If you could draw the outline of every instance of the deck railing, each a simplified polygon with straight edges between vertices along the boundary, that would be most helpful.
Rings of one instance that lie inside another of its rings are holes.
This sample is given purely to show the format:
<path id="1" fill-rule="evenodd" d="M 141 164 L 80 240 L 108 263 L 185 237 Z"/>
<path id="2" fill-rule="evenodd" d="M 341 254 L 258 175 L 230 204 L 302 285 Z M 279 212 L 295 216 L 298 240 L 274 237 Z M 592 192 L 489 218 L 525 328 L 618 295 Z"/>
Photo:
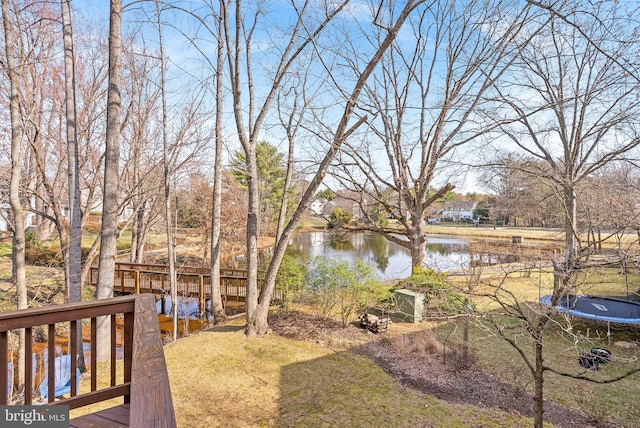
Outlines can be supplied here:
<path id="1" fill-rule="evenodd" d="M 129 296 L 6 312 L 0 313 L 0 405 L 8 405 L 9 360 L 9 331 L 25 329 L 25 354 L 31 356 L 34 342 L 33 335 L 35 327 L 46 326 L 47 332 L 48 370 L 47 403 L 33 398 L 33 358 L 25 358 L 24 395 L 20 400 L 12 404 L 37 404 L 66 405 L 73 409 L 123 396 L 122 405 L 112 405 L 108 409 L 74 419 L 81 426 L 114 426 L 113 417 L 119 417 L 119 425 L 137 427 L 149 426 L 176 427 L 175 415 L 156 311 L 154 296 L 148 295 Z M 71 385 L 69 398 L 57 399 L 55 395 L 55 362 L 56 330 L 62 325 L 68 328 L 69 352 L 71 356 Z M 90 351 L 91 357 L 90 391 L 80 393 L 77 384 L 76 363 L 78 328 L 85 321 L 89 324 L 91 335 Z M 98 388 L 97 363 L 97 323 L 106 317 L 111 321 L 109 342 L 99 346 L 109 346 L 110 359 L 109 386 Z M 116 350 L 122 346 L 123 356 L 122 376 L 117 376 Z M 125 323 L 119 339 L 116 324 L 120 316 Z"/>
<path id="2" fill-rule="evenodd" d="M 68 353 L 72 356 L 76 356 L 78 351 L 78 342 L 77 329 L 86 319 L 90 326 L 90 358 L 92 363 L 97 360 L 97 322 L 99 317 L 110 317 L 110 367 L 111 379 L 109 388 L 97 391 L 97 370 L 91 370 L 91 392 L 79 396 L 77 389 L 77 358 L 71 358 L 71 397 L 55 403 L 69 405 L 71 409 L 123 395 L 128 402 L 131 373 L 131 361 L 135 300 L 135 296 L 126 296 L 118 298 L 53 306 L 0 313 L 0 405 L 7 404 L 9 397 L 7 396 L 8 388 L 1 386 L 8 384 L 9 331 L 24 329 L 25 333 L 24 386 L 23 404 L 29 405 L 33 403 L 34 363 L 32 356 L 34 343 L 33 334 L 34 328 L 44 326 L 47 332 L 46 359 L 48 382 L 48 401 L 53 403 L 55 385 L 56 325 L 69 332 L 68 337 Z M 116 353 L 118 345 L 122 346 L 124 358 L 124 382 L 116 386 Z M 121 343 L 117 343 L 116 325 L 118 314 L 124 319 L 124 331 Z M 18 370 L 17 364 L 13 363 L 14 371 Z"/>

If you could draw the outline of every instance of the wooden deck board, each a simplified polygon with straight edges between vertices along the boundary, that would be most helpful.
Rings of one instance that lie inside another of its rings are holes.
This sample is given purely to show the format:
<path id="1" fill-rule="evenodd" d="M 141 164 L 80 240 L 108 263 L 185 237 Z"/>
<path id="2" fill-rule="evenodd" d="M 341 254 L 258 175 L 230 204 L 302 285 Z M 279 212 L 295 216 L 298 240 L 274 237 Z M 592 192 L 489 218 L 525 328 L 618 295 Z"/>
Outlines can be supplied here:
<path id="1" fill-rule="evenodd" d="M 70 428 L 97 428 L 101 427 L 118 428 L 125 428 L 129 427 L 129 404 L 124 404 L 95 413 L 82 416 L 71 420 L 70 423 Z"/>

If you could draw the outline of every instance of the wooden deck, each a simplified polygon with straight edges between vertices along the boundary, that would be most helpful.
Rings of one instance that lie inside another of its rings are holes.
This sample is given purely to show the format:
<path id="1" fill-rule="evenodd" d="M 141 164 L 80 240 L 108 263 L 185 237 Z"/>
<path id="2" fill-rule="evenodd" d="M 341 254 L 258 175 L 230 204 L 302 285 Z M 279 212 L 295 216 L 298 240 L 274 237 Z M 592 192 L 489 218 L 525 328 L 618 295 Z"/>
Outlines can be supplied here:
<path id="1" fill-rule="evenodd" d="M 130 426 L 130 409 L 128 404 L 125 404 L 87 415 L 86 415 L 70 420 L 70 428 L 95 428 L 99 427 L 112 428 L 125 428 Z"/>
<path id="2" fill-rule="evenodd" d="M 15 396 L 7 391 L 9 383 L 8 368 L 9 359 L 13 359 L 14 374 L 18 362 L 9 346 L 11 331 L 25 329 L 25 355 L 32 355 L 34 329 L 46 325 L 47 337 L 47 351 L 46 364 L 48 368 L 47 405 L 68 405 L 71 410 L 122 396 L 122 405 L 71 420 L 71 426 L 92 426 L 175 427 L 176 423 L 154 299 L 151 295 L 121 297 L 0 313 L 0 405 L 13 404 L 31 405 L 42 402 L 34 392 L 33 366 L 32 358 L 25 358 L 24 366 L 25 384 L 23 396 Z M 109 346 L 108 377 L 108 386 L 98 388 L 97 370 L 92 369 L 89 374 L 82 377 L 80 389 L 76 387 L 76 358 L 71 358 L 71 385 L 69 397 L 60 399 L 54 397 L 55 379 L 56 331 L 67 331 L 69 345 L 68 352 L 76 356 L 78 348 L 77 335 L 68 333 L 77 331 L 77 327 L 83 324 L 90 324 L 91 332 L 90 354 L 92 363 L 97 361 L 97 323 L 105 319 L 110 321 L 110 339 L 99 346 Z M 122 348 L 123 360 L 121 372 L 117 371 L 116 357 L 118 348 Z M 124 329 L 122 335 L 116 332 L 116 319 L 123 319 Z"/>

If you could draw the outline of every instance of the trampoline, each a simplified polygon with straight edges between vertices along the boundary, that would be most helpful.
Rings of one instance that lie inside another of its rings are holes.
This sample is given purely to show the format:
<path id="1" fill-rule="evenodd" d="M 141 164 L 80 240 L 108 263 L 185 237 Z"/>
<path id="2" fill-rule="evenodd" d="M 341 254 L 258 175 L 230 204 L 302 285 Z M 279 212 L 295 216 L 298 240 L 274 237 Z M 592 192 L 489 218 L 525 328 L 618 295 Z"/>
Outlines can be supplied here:
<path id="1" fill-rule="evenodd" d="M 583 318 L 607 322 L 608 326 L 611 322 L 615 323 L 630 324 L 640 324 L 640 302 L 616 298 L 591 296 L 585 295 L 567 295 L 562 297 L 555 307 L 558 311 Z M 551 306 L 551 295 L 547 295 L 540 298 L 540 302 L 547 306 Z M 610 339 L 610 329 L 608 328 L 608 336 Z"/>

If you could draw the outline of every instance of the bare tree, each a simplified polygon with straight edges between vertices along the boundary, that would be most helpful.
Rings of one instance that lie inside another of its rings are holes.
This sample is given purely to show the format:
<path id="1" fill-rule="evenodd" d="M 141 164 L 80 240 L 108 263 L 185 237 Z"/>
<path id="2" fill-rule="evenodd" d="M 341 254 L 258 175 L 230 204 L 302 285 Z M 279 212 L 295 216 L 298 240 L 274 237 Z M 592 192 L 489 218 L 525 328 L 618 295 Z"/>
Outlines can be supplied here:
<path id="1" fill-rule="evenodd" d="M 109 52 L 109 77 L 107 97 L 107 119 L 102 214 L 102 224 L 97 287 L 97 298 L 101 299 L 113 297 L 114 275 L 115 270 L 117 233 L 118 229 L 120 136 L 121 120 L 120 116 L 121 108 L 122 62 L 122 38 L 121 34 L 122 4 L 121 0 L 110 0 Z M 102 317 L 98 322 L 98 342 L 106 344 L 110 336 L 110 322 L 108 317 Z M 98 361 L 107 361 L 110 357 L 108 352 L 109 346 L 98 345 Z"/>
<path id="2" fill-rule="evenodd" d="M 259 3 L 255 5 L 253 10 L 244 7 L 242 1 L 237 1 L 230 6 L 235 6 L 232 15 L 226 10 L 227 4 L 222 4 L 225 9 L 222 15 L 226 18 L 223 23 L 233 104 L 233 112 L 239 141 L 245 154 L 248 192 L 247 239 L 246 257 L 247 261 L 247 292 L 246 299 L 247 327 L 246 332 L 249 337 L 265 334 L 268 328 L 264 306 L 268 309 L 272 290 L 262 297 L 258 298 L 258 229 L 260 209 L 256 151 L 263 125 L 283 80 L 292 65 L 306 49 L 311 49 L 316 38 L 345 6 L 346 2 L 340 3 L 325 11 L 325 17 L 317 23 L 305 22 L 312 2 L 305 2 L 300 6 L 294 6 L 291 11 L 296 18 L 291 28 L 281 30 L 286 37 L 282 50 L 277 59 L 264 96 L 259 102 L 254 87 L 253 38 L 260 22 L 265 15 L 265 4 Z M 274 287 L 266 285 L 262 287 L 263 292 Z M 276 271 L 280 261 L 274 257 Z M 247 98 L 242 94 L 246 84 Z"/>
<path id="3" fill-rule="evenodd" d="M 301 64 L 298 70 L 294 72 L 283 81 L 282 89 L 277 98 L 277 109 L 279 122 L 286 136 L 287 150 L 285 178 L 282 187 L 282 196 L 279 201 L 280 205 L 275 237 L 277 242 L 281 237 L 292 206 L 299 202 L 291 197 L 296 183 L 296 168 L 295 150 L 300 146 L 298 139 L 308 127 L 306 123 L 317 120 L 310 111 L 314 108 L 313 100 L 321 98 L 321 93 L 327 82 L 328 76 L 316 83 L 314 88 L 304 84 L 314 76 L 314 66 L 316 62 L 315 58 L 322 54 L 316 49 L 308 62 Z M 307 135 L 305 138 L 314 138 Z"/>
<path id="4" fill-rule="evenodd" d="M 82 231 L 82 217 L 80 197 L 79 172 L 78 162 L 79 156 L 77 137 L 77 122 L 75 88 L 75 76 L 73 38 L 69 0 L 62 0 L 61 5 L 62 13 L 65 73 L 65 106 L 67 145 L 69 206 L 69 235 L 67 255 L 65 259 L 65 267 L 67 282 L 68 302 L 79 302 L 82 298 L 82 285 L 81 278 L 82 266 L 81 253 Z M 82 372 L 86 371 L 83 346 L 79 346 L 77 356 L 78 366 Z M 78 323 L 76 332 L 70 332 L 76 334 L 78 343 L 82 344 L 82 324 Z"/>
<path id="5" fill-rule="evenodd" d="M 384 16 L 378 15 L 374 16 L 374 24 L 385 28 L 385 36 L 373 47 L 371 55 L 354 74 L 353 88 L 344 97 L 344 108 L 334 129 L 328 147 L 300 201 L 274 247 L 274 253 L 258 296 L 257 269 L 257 229 L 259 210 L 257 174 L 255 151 L 262 125 L 281 86 L 284 78 L 293 64 L 306 49 L 312 49 L 318 37 L 338 13 L 344 9 L 346 2 L 334 6 L 324 11 L 321 19 L 313 27 L 303 21 L 311 3 L 306 3 L 294 11 L 298 18 L 292 29 L 288 30 L 286 42 L 262 102 L 258 104 L 252 91 L 252 71 L 250 57 L 246 57 L 251 51 L 252 34 L 256 26 L 255 18 L 261 17 L 259 9 L 250 22 L 243 22 L 242 17 L 246 16 L 239 1 L 235 5 L 235 23 L 227 21 L 225 25 L 225 36 L 227 44 L 234 114 L 239 139 L 246 155 L 248 178 L 247 259 L 247 273 L 248 277 L 246 303 L 247 319 L 246 336 L 251 337 L 267 334 L 268 330 L 267 315 L 275 284 L 275 279 L 288 242 L 301 218 L 302 214 L 315 194 L 339 148 L 367 118 L 361 117 L 354 119 L 356 105 L 366 82 L 412 12 L 425 1 L 408 1 L 402 8 Z M 241 88 L 246 81 L 249 85 L 248 114 L 244 114 L 242 93 Z M 249 78 L 241 77 L 241 70 L 247 70 Z"/>
<path id="6" fill-rule="evenodd" d="M 227 19 L 226 8 L 223 3 L 226 0 L 221 0 L 215 24 L 217 41 L 216 46 L 215 83 L 216 102 L 215 119 L 215 150 L 213 184 L 213 189 L 211 237 L 211 257 L 210 262 L 211 272 L 210 276 L 211 286 L 211 307 L 214 324 L 225 320 L 226 316 L 222 301 L 220 269 L 221 265 L 221 236 L 222 184 L 224 172 L 222 168 L 223 134 L 223 92 L 224 86 L 223 77 L 224 73 L 225 47 L 222 21 Z"/>
<path id="7" fill-rule="evenodd" d="M 496 108 L 490 113 L 492 118 L 503 122 L 501 129 L 513 149 L 507 151 L 505 141 L 498 138 L 496 147 L 501 153 L 514 152 L 516 157 L 523 154 L 530 161 L 520 164 L 521 171 L 530 177 L 542 178 L 550 184 L 562 207 L 565 237 L 564 252 L 560 256 L 548 255 L 553 265 L 553 281 L 550 306 L 555 307 L 565 295 L 576 293 L 581 284 L 576 273 L 585 268 L 580 223 L 580 187 L 613 162 L 627 158 L 640 142 L 635 123 L 640 102 L 637 96 L 638 82 L 619 59 L 633 56 L 639 51 L 635 38 L 622 41 L 610 35 L 622 24 L 614 6 L 598 2 L 589 4 L 587 10 L 582 9 L 582 4 L 570 1 L 556 4 L 566 8 L 562 14 L 555 10 L 550 13 L 548 25 L 527 44 L 519 49 L 509 74 L 500 82 L 497 100 L 505 109 Z M 533 375 L 534 383 L 534 423 L 536 427 L 543 427 L 543 411 L 544 373 L 548 371 L 578 379 L 590 379 L 589 375 L 568 373 L 551 367 L 544 361 L 544 336 L 552 325 L 560 326 L 566 334 L 573 334 L 568 319 L 559 321 L 553 310 L 536 303 L 524 302 L 499 283 L 494 286 L 493 296 L 507 316 L 518 321 L 529 339 L 527 345 L 533 346 L 533 354 L 528 353 L 525 345 L 519 343 L 502 322 L 493 321 L 495 330 L 515 348 Z M 590 380 L 604 383 L 614 381 L 638 371 L 634 369 L 606 380 Z M 504 118 L 510 116 L 514 121 L 504 124 Z M 566 21 L 567 14 L 572 14 L 571 22 Z"/>
<path id="8" fill-rule="evenodd" d="M 579 27 L 567 23 L 556 15 L 551 13 L 549 25 L 528 44 L 519 49 L 515 65 L 507 78 L 501 83 L 499 100 L 506 109 L 495 110 L 501 116 L 515 114 L 513 123 L 500 127 L 517 152 L 523 153 L 537 161 L 528 163 L 525 171 L 532 177 L 544 177 L 554 188 L 564 212 L 565 248 L 562 260 L 556 260 L 556 287 L 565 287 L 579 262 L 582 246 L 578 217 L 578 188 L 580 183 L 612 161 L 623 159 L 640 144 L 640 140 L 635 122 L 640 111 L 639 82 L 613 59 L 636 55 L 639 45 L 633 40 L 621 42 L 610 38 L 610 30 L 620 25 L 615 9 L 598 3 L 591 12 L 576 17 Z M 504 145 L 497 148 L 505 152 Z"/>
<path id="9" fill-rule="evenodd" d="M 343 186 L 361 195 L 357 201 L 367 221 L 361 224 L 362 229 L 375 231 L 410 251 L 413 269 L 423 268 L 426 240 L 423 228 L 425 215 L 433 204 L 454 188 L 455 173 L 462 174 L 453 161 L 465 156 L 465 145 L 490 131 L 496 124 L 478 121 L 476 112 L 492 89 L 493 84 L 510 66 L 516 38 L 522 44 L 527 44 L 527 36 L 520 35 L 533 19 L 532 8 L 510 1 L 470 1 L 460 5 L 453 1 L 442 0 L 423 10 L 409 23 L 407 37 L 395 41 L 382 60 L 379 70 L 367 86 L 361 110 L 370 116 L 367 134 L 350 138 L 344 145 L 333 172 Z M 387 227 L 386 217 L 393 217 L 400 227 Z M 384 28 L 370 37 L 385 37 Z M 347 54 L 355 55 L 358 49 L 355 45 Z"/>
<path id="10" fill-rule="evenodd" d="M 171 188 L 172 177 L 170 173 L 171 168 L 169 162 L 169 147 L 167 131 L 168 124 L 166 96 L 166 67 L 165 62 L 161 10 L 159 2 L 155 1 L 159 46 L 160 64 L 160 86 L 161 108 L 161 132 L 163 144 L 163 177 L 165 205 L 165 214 L 167 242 L 167 250 L 169 270 L 169 277 L 173 315 L 173 341 L 177 340 L 178 330 L 178 302 L 176 268 L 174 226 L 172 219 Z"/>
<path id="11" fill-rule="evenodd" d="M 163 173 L 163 154 L 161 88 L 158 75 L 161 64 L 156 53 L 137 48 L 133 42 L 124 53 L 124 69 L 128 76 L 124 85 L 126 111 L 124 115 L 126 122 L 123 126 L 123 136 L 121 155 L 124 159 L 120 184 L 121 192 L 129 201 L 127 207 L 131 209 L 132 215 L 131 223 L 132 227 L 130 261 L 137 263 L 142 262 L 148 230 L 164 218 L 164 210 L 158 206 L 164 204 Z"/>
<path id="12" fill-rule="evenodd" d="M 13 266 L 13 278 L 17 291 L 17 309 L 26 309 L 28 305 L 27 298 L 27 289 L 25 267 L 25 215 L 21 199 L 22 147 L 22 135 L 20 123 L 21 118 L 20 111 L 18 85 L 19 85 L 20 65 L 17 60 L 15 49 L 15 28 L 13 20 L 15 12 L 11 10 L 9 0 L 2 0 L 2 12 L 5 46 L 5 70 L 10 82 L 10 96 L 9 101 L 11 132 L 11 175 L 9 193 L 13 224 L 12 258 Z M 25 377 L 24 369 L 25 365 L 25 331 L 20 329 L 19 337 L 18 385 L 24 385 Z"/>
<path id="13" fill-rule="evenodd" d="M 545 373 L 551 373 L 578 381 L 584 381 L 602 384 L 612 383 L 630 376 L 640 371 L 640 367 L 634 367 L 623 361 L 618 363 L 610 362 L 616 367 L 598 375 L 579 364 L 579 357 L 589 353 L 582 348 L 599 347 L 591 338 L 583 335 L 579 329 L 574 327 L 571 317 L 541 303 L 526 301 L 510 288 L 510 278 L 516 276 L 531 275 L 532 271 L 540 269 L 540 263 L 550 255 L 542 253 L 538 258 L 534 257 L 521 259 L 519 263 L 504 265 L 481 279 L 482 289 L 487 290 L 481 294 L 497 303 L 499 309 L 485 314 L 480 319 L 481 326 L 490 328 L 513 347 L 524 363 L 533 380 L 533 404 L 534 424 L 535 428 L 542 428 L 544 420 L 544 385 Z M 573 368 L 565 363 L 560 366 L 545 359 L 545 346 L 551 332 L 560 332 L 566 344 L 566 349 L 575 353 L 575 364 Z M 589 286 L 573 277 L 573 289 Z M 557 292 L 551 298 L 555 300 Z M 551 286 L 543 285 L 547 289 Z"/>
<path id="14" fill-rule="evenodd" d="M 539 162 L 531 159 L 517 159 L 511 156 L 499 159 L 483 167 L 484 171 L 480 178 L 483 185 L 495 192 L 496 202 L 491 215 L 497 220 L 503 220 L 505 224 L 513 224 L 518 226 L 561 227 L 564 216 L 562 208 L 554 194 L 553 188 L 544 177 L 530 175 L 526 172 L 527 166 L 532 163 Z M 543 169 L 545 165 L 536 165 Z"/>

